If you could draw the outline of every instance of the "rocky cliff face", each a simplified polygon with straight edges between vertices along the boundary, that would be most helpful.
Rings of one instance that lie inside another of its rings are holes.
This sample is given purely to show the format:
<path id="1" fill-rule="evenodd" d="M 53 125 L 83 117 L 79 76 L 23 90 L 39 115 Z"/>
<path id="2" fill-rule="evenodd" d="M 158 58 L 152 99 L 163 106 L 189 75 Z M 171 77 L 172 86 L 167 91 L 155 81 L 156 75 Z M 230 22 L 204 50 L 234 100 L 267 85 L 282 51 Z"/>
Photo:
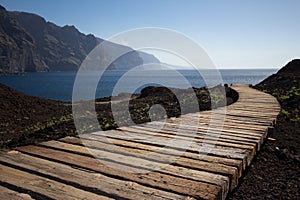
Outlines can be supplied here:
<path id="1" fill-rule="evenodd" d="M 35 42 L 36 48 L 41 57 L 45 62 L 51 71 L 57 71 L 76 70 L 81 63 L 84 58 L 100 41 L 96 40 L 98 39 L 92 35 L 85 35 L 81 33 L 73 26 L 67 26 L 61 27 L 57 26 L 53 23 L 47 22 L 41 17 L 31 13 L 15 12 L 11 13 L 16 19 L 21 26 L 32 36 Z"/>
<path id="2" fill-rule="evenodd" d="M 28 71 L 44 71 L 49 69 L 46 64 L 38 53 L 36 47 L 35 42 L 31 35 L 22 27 L 19 24 L 13 16 L 2 7 L 0 6 L 0 59 L 0 73 L 14 73 Z"/>
<path id="3" fill-rule="evenodd" d="M 73 26 L 67 26 L 61 27 L 54 24 L 35 14 L 20 12 L 12 12 L 6 11 L 4 7 L 0 7 L 0 73 L 36 72 L 45 71 L 64 71 L 77 70 L 90 51 L 97 45 L 104 40 L 96 37 L 92 34 L 86 35 L 80 32 Z M 159 62 L 154 56 L 147 54 L 140 57 L 140 53 L 129 48 L 118 44 L 111 43 L 111 49 L 116 50 L 123 48 L 128 48 L 132 51 L 116 60 L 111 66 L 111 69 L 127 69 L 133 66 L 144 64 L 143 58 L 147 57 L 146 62 Z M 105 54 L 101 55 L 101 59 L 105 59 Z"/>

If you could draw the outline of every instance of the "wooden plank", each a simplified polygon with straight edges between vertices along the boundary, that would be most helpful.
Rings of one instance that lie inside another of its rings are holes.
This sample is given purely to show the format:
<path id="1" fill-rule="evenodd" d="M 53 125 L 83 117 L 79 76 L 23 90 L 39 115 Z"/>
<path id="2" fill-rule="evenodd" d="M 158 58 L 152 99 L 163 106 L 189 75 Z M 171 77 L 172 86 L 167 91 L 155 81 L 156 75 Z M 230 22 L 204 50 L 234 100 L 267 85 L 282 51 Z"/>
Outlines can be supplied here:
<path id="1" fill-rule="evenodd" d="M 219 134 L 212 132 L 204 132 L 196 131 L 192 129 L 184 128 L 180 127 L 180 129 L 172 127 L 163 127 L 161 130 L 159 127 L 155 129 L 143 126 L 133 126 L 129 127 L 122 127 L 117 129 L 119 130 L 123 130 L 133 132 L 138 132 L 143 133 L 146 135 L 162 135 L 166 137 L 171 137 L 175 135 L 179 138 L 186 139 L 190 140 L 191 138 L 198 139 L 200 140 L 194 140 L 200 142 L 201 139 L 211 140 L 215 142 L 216 140 L 221 143 L 223 142 L 232 143 L 232 146 L 239 145 L 247 145 L 251 148 L 256 145 L 256 141 L 244 139 L 242 138 Z M 243 146 L 240 147 L 243 148 Z"/>
<path id="2" fill-rule="evenodd" d="M 0 193 L 1 199 L 6 200 L 33 200 L 30 195 L 24 193 L 20 193 L 2 186 L 0 186 Z"/>
<path id="3" fill-rule="evenodd" d="M 236 144 L 242 144 L 249 145 L 253 146 L 259 150 L 261 145 L 261 138 L 262 136 L 258 137 L 258 136 L 253 137 L 249 136 L 249 137 L 244 135 L 228 132 L 224 130 L 220 131 L 208 129 L 198 128 L 195 135 L 195 129 L 189 126 L 180 126 L 180 132 L 184 132 L 184 136 L 189 137 L 187 136 L 198 138 L 205 138 L 207 141 L 208 139 L 215 140 L 216 138 L 221 142 L 228 142 Z M 144 129 L 155 132 L 156 131 L 163 131 L 171 133 L 177 133 L 179 126 L 174 126 L 169 124 L 163 128 L 163 130 L 160 129 L 160 127 L 152 126 L 140 126 L 133 126 L 136 128 L 140 129 Z"/>
<path id="4" fill-rule="evenodd" d="M 123 154 L 128 156 L 140 158 L 162 163 L 167 163 L 171 165 L 179 166 L 191 169 L 202 171 L 223 175 L 232 178 L 231 185 L 231 190 L 237 186 L 238 180 L 241 174 L 238 174 L 238 169 L 234 167 L 225 165 L 223 164 L 206 162 L 199 160 L 194 160 L 182 157 L 179 157 L 172 155 L 163 154 L 152 151 L 122 147 L 117 147 L 113 144 L 94 140 L 85 141 L 85 147 L 105 151 L 107 151 L 119 154 Z M 81 144 L 81 140 L 74 138 L 64 138 L 63 141 L 69 143 L 79 145 Z M 84 153 L 84 151 L 80 151 L 80 153 Z M 99 153 L 102 151 L 98 151 L 95 153 Z M 207 183 L 211 180 L 206 180 Z M 169 161 L 175 161 L 172 163 Z M 80 150 L 78 148 L 76 151 Z M 96 150 L 91 150 L 94 151 Z"/>
<path id="5" fill-rule="evenodd" d="M 108 138 L 102 136 L 89 134 L 87 134 L 83 136 L 82 135 L 81 139 L 70 137 L 64 138 L 66 139 L 60 139 L 63 141 L 77 144 L 81 142 L 81 141 L 86 142 L 84 140 L 90 140 L 86 143 L 88 143 L 92 141 L 98 141 L 102 142 L 111 143 L 120 147 L 131 148 L 131 150 L 137 150 L 135 151 L 144 150 L 148 151 L 157 152 L 163 154 L 174 156 L 182 155 L 181 157 L 197 161 L 199 160 L 211 163 L 217 164 L 221 164 L 230 166 L 234 167 L 238 169 L 238 174 L 242 175 L 241 174 L 243 169 L 243 164 L 241 160 L 233 159 L 226 158 L 208 155 L 204 157 L 199 157 L 198 153 L 187 152 L 183 152 L 175 149 L 166 148 L 162 152 L 159 147 L 150 145 L 148 144 L 143 144 L 130 141 L 123 140 L 111 138 L 106 139 Z"/>
<path id="6" fill-rule="evenodd" d="M 159 130 L 168 131 L 172 131 L 170 132 L 178 131 L 178 129 L 184 131 L 186 136 L 187 135 L 194 136 L 196 131 L 196 135 L 199 136 L 203 135 L 208 136 L 222 138 L 227 139 L 231 139 L 237 142 L 241 142 L 245 144 L 247 143 L 250 144 L 257 143 L 261 137 L 261 134 L 257 134 L 253 135 L 253 134 L 248 135 L 247 133 L 241 132 L 235 133 L 237 132 L 232 132 L 220 129 L 218 129 L 207 127 L 200 127 L 188 125 L 180 125 L 173 123 L 165 123 L 163 128 L 161 130 L 161 125 L 157 125 L 153 123 L 151 127 L 151 125 L 144 125 L 132 126 L 139 129 L 144 129 L 154 131 L 161 131 Z"/>
<path id="7" fill-rule="evenodd" d="M 128 137 L 131 133 L 130 132 L 114 130 L 108 130 L 110 131 L 100 132 L 94 133 L 94 135 L 98 135 L 105 136 L 109 138 L 113 138 L 125 140 L 129 140 L 145 144 L 158 145 L 159 145 L 165 148 L 169 148 L 178 149 L 182 151 L 190 151 L 207 154 L 215 155 L 223 157 L 234 158 L 243 160 L 243 161 L 246 165 L 250 163 L 252 158 L 251 158 L 250 154 L 251 152 L 249 150 L 232 148 L 220 146 L 213 146 L 213 148 L 200 148 L 198 147 L 204 144 L 202 142 L 201 144 L 195 143 L 191 143 L 191 145 L 187 150 L 187 147 L 182 145 L 188 143 L 185 141 L 177 138 L 175 143 L 170 141 L 172 140 L 161 137 L 146 137 L 143 135 L 139 135 L 139 137 L 136 136 L 139 134 L 134 134 L 134 137 L 132 137 L 128 138 Z"/>
<path id="8" fill-rule="evenodd" d="M 234 115 L 234 117 L 247 118 L 253 118 L 265 121 L 269 121 L 270 117 L 270 115 L 260 114 L 262 113 L 251 112 L 251 113 L 244 111 L 227 110 L 223 111 L 215 110 L 214 112 L 208 113 L 204 113 L 200 112 L 198 116 L 193 114 L 182 115 L 187 118 L 194 118 L 200 120 L 198 121 L 206 120 L 212 118 L 212 116 L 216 119 L 227 119 L 227 115 L 228 116 Z"/>
<path id="9" fill-rule="evenodd" d="M 144 174 L 135 174 L 117 170 L 113 168 L 111 168 L 95 159 L 90 157 L 75 154 L 56 150 L 37 146 L 29 146 L 16 148 L 21 152 L 49 159 L 50 160 L 85 169 L 95 171 L 108 176 L 118 178 L 118 179 L 136 182 L 143 185 L 161 189 L 162 190 L 168 191 L 183 195 L 190 196 L 197 198 L 212 199 L 224 199 L 221 192 L 221 187 L 216 185 L 212 185 L 207 183 L 203 183 L 198 181 L 194 181 L 168 175 L 162 174 L 155 172 L 148 173 Z M 183 184 L 186 187 L 182 187 Z"/>
<path id="10" fill-rule="evenodd" d="M 0 164 L 0 179 L 3 181 L 13 185 L 37 192 L 43 194 L 48 197 L 54 199 L 60 199 L 64 196 L 64 199 L 100 199 L 98 198 L 105 199 L 112 199 L 107 197 L 99 195 L 84 191 L 68 185 L 62 184 L 62 183 L 45 178 L 16 169 Z"/>
<path id="11" fill-rule="evenodd" d="M 276 114 L 276 113 L 279 109 L 279 107 L 278 106 L 266 107 L 266 104 L 260 104 L 262 105 L 256 104 L 255 104 L 251 106 L 248 105 L 246 108 L 245 106 L 240 104 L 237 104 L 229 107 L 227 107 L 227 110 L 239 110 L 252 111 L 259 110 L 261 112 L 265 112 L 269 113 Z"/>
<path id="12" fill-rule="evenodd" d="M 170 199 L 185 199 L 187 196 L 182 196 L 160 190 L 153 188 L 143 186 L 133 182 L 120 180 L 108 177 L 103 175 L 99 173 L 94 173 L 74 168 L 70 166 L 55 162 L 50 161 L 25 154 L 19 153 L 7 155 L 7 154 L 0 157 L 0 161 L 13 165 L 37 172 L 45 174 L 49 176 L 55 177 L 57 179 L 61 179 L 79 187 L 92 191 L 99 193 L 105 193 L 110 196 L 117 199 L 123 197 L 121 198 L 135 199 L 139 198 L 146 199 Z"/>
<path id="13" fill-rule="evenodd" d="M 97 134 L 98 135 L 92 134 L 86 134 L 81 136 L 81 138 L 87 139 L 98 140 L 103 141 L 108 140 L 114 143 L 122 146 L 124 143 L 124 145 L 136 148 L 149 149 L 165 154 L 176 155 L 176 156 L 181 155 L 185 157 L 199 160 L 207 161 L 215 163 L 220 163 L 228 165 L 238 167 L 240 171 L 241 170 L 246 168 L 247 164 L 245 156 L 241 158 L 235 158 L 232 156 L 223 156 L 212 154 L 208 154 L 204 156 L 200 156 L 199 152 L 197 151 L 185 151 L 185 153 L 183 149 L 164 147 L 162 152 L 162 145 L 158 146 L 156 144 L 138 141 L 132 141 L 132 140 L 120 137 L 115 137 L 117 138 L 112 137 L 108 137 Z"/>
<path id="14" fill-rule="evenodd" d="M 216 114 L 217 116 L 215 117 L 220 118 L 224 117 L 224 120 L 226 120 L 226 122 L 235 123 L 237 123 L 255 126 L 270 126 L 271 124 L 269 120 L 257 120 L 256 118 L 251 120 L 251 117 L 250 119 L 242 116 L 238 116 L 232 117 L 225 115 Z M 204 121 L 204 116 L 199 117 L 197 116 L 190 115 L 189 118 L 191 119 L 198 120 L 200 122 Z"/>
<path id="15" fill-rule="evenodd" d="M 241 132 L 255 133 L 257 134 L 264 130 L 267 127 L 259 127 L 253 128 L 242 125 L 242 123 L 239 127 L 237 124 L 227 123 L 226 122 L 222 123 L 222 121 L 217 122 L 211 122 L 210 119 L 205 121 L 200 121 L 186 120 L 184 121 L 186 126 L 187 125 L 196 126 L 206 128 L 212 128 L 216 127 L 221 128 L 227 130 L 233 129 L 243 131 Z M 166 123 L 171 123 L 178 124 L 182 123 L 182 120 L 177 118 L 175 119 L 166 121 Z M 158 124 L 158 123 L 162 123 L 164 122 L 155 121 L 157 122 L 152 122 Z"/>
<path id="16" fill-rule="evenodd" d="M 227 109 L 226 114 L 237 115 L 237 116 L 252 117 L 266 119 L 268 120 L 274 117 L 273 113 L 265 113 L 246 111 L 229 110 L 228 111 Z M 224 114 L 221 112 L 216 111 L 216 113 L 219 113 Z"/>
<path id="17" fill-rule="evenodd" d="M 240 123 L 235 123 L 229 122 L 225 120 L 226 121 L 218 120 L 212 120 L 208 119 L 204 121 L 205 120 L 199 121 L 194 121 L 191 119 L 189 119 L 190 123 L 194 122 L 194 124 L 200 123 L 198 124 L 201 125 L 209 125 L 209 127 L 214 127 L 214 126 L 218 127 L 222 127 L 225 129 L 230 128 L 234 128 L 236 129 L 249 131 L 253 132 L 258 133 L 266 129 L 270 125 L 266 126 L 259 126 L 251 125 Z"/>
<path id="18" fill-rule="evenodd" d="M 151 128 L 148 127 L 150 126 L 134 126 L 130 127 L 122 127 L 117 130 L 121 130 L 128 131 L 134 134 L 136 132 L 140 132 L 136 135 L 142 134 L 152 136 L 162 136 L 168 138 L 168 137 L 173 138 L 171 137 L 178 139 L 186 140 L 190 141 L 192 139 L 194 142 L 199 143 L 205 143 L 214 145 L 218 146 L 222 146 L 234 148 L 246 149 L 250 150 L 254 155 L 258 141 L 250 142 L 240 141 L 234 140 L 231 136 L 225 135 L 225 137 L 222 133 L 218 134 L 214 134 L 211 132 L 202 132 L 196 131 L 192 129 L 183 129 L 182 127 L 178 129 L 174 128 L 164 128 L 160 129 L 160 126 L 156 127 L 156 128 L 152 128 L 156 126 L 151 126 Z"/>
<path id="19" fill-rule="evenodd" d="M 132 155 L 125 154 L 121 154 L 121 151 L 116 153 L 108 150 L 104 151 L 99 149 L 100 148 L 94 149 L 88 148 L 84 146 L 80 146 L 71 144 L 68 144 L 56 141 L 43 142 L 42 145 L 49 147 L 53 147 L 57 149 L 70 151 L 71 152 L 78 153 L 86 155 L 97 155 L 97 158 L 101 160 L 104 159 L 109 161 L 112 165 L 116 165 L 117 168 L 134 172 L 143 173 L 144 170 L 140 170 L 142 167 L 146 171 L 154 171 L 165 174 L 173 175 L 187 179 L 191 179 L 208 183 L 221 186 L 222 187 L 223 195 L 226 195 L 228 193 L 230 185 L 229 177 L 204 171 L 195 170 L 178 166 L 169 165 L 168 160 L 165 159 L 165 161 L 160 163 L 157 159 L 144 159 L 143 156 L 137 156 L 140 154 L 130 154 Z"/>
<path id="20" fill-rule="evenodd" d="M 261 140 L 260 139 L 262 135 L 261 133 L 245 132 L 243 131 L 231 130 L 216 128 L 205 126 L 195 126 L 193 123 L 192 125 L 188 124 L 181 124 L 179 125 L 175 123 L 171 123 L 168 122 L 164 123 L 165 127 L 169 127 L 178 129 L 178 128 L 195 131 L 196 130 L 200 132 L 211 132 L 216 133 L 221 135 L 225 134 L 224 135 L 236 136 L 242 139 L 259 140 Z M 155 129 L 153 130 L 161 129 L 159 128 L 163 125 L 155 125 L 160 123 L 159 122 L 154 123 L 150 124 L 142 124 L 137 127 L 145 127 L 149 129 Z"/>
<path id="21" fill-rule="evenodd" d="M 118 130 L 131 132 L 131 133 L 135 134 L 138 132 L 139 135 L 142 134 L 146 136 L 147 135 L 154 137 L 161 136 L 170 139 L 176 138 L 177 139 L 189 141 L 193 138 L 193 142 L 209 144 L 217 146 L 227 147 L 241 149 L 246 149 L 250 151 L 249 157 L 250 156 L 254 156 L 255 154 L 256 146 L 255 144 L 251 145 L 233 143 L 228 140 L 221 140 L 220 138 L 216 137 L 208 137 L 208 135 L 201 137 L 199 137 L 196 133 L 194 137 L 190 137 L 186 137 L 185 133 L 173 131 L 173 134 L 169 134 L 172 133 L 170 130 L 164 131 L 163 129 L 158 132 L 157 131 L 153 131 L 138 129 L 134 127 L 123 127 L 116 129 Z"/>

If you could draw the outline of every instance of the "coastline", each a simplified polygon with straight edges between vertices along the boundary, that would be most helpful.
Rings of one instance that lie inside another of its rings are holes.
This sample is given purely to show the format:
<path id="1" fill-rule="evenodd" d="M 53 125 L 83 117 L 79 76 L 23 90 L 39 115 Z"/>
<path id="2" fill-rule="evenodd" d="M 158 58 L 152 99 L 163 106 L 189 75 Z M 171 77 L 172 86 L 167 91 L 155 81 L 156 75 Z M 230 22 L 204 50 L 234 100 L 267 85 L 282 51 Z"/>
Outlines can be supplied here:
<path id="1" fill-rule="evenodd" d="M 78 134 L 75 127 L 72 115 L 72 103 L 46 99 L 26 95 L 0 83 L 0 108 L 1 112 L 0 137 L 0 148 L 8 148 L 41 142 L 53 139 L 56 139 L 67 136 L 74 136 Z M 164 107 L 166 111 L 165 115 L 154 119 L 158 120 L 171 117 L 176 117 L 186 113 L 181 113 L 179 102 L 174 94 L 168 89 L 161 87 L 152 87 L 145 88 L 139 95 L 134 95 L 129 104 L 129 108 L 132 120 L 137 124 L 148 122 L 152 119 L 149 115 L 149 109 L 156 104 L 160 104 Z M 213 98 L 209 97 L 208 88 L 193 88 L 198 100 L 199 108 L 194 108 L 188 103 L 190 100 L 187 92 L 192 92 L 187 89 L 176 89 L 178 93 L 182 94 L 187 107 L 188 112 L 193 112 L 196 110 L 207 110 L 211 109 L 211 105 L 216 106 L 224 106 L 225 98 L 230 105 L 238 99 L 238 94 L 230 88 L 226 88 L 227 98 L 221 95 Z M 126 118 L 117 124 L 111 111 L 111 103 L 106 103 L 111 99 L 108 97 L 95 100 L 96 104 L 95 106 L 99 123 L 99 127 L 88 127 L 84 130 L 79 130 L 80 133 L 86 133 L 101 130 L 105 130 L 114 129 L 120 126 L 126 126 L 127 122 Z M 115 103 L 122 117 L 123 107 L 122 103 L 127 103 L 120 101 Z M 216 86 L 215 89 L 220 89 L 224 88 L 223 86 Z M 88 117 L 88 112 L 82 119 Z M 118 98 L 122 99 L 122 95 Z M 216 99 L 216 104 L 213 103 Z"/>
<path id="2" fill-rule="evenodd" d="M 21 76 L 16 75 L 10 76 L 0 76 L 0 82 L 26 94 L 56 100 L 61 100 L 67 102 L 72 101 L 72 94 L 74 82 L 76 76 L 76 72 L 49 72 L 39 73 L 34 72 L 30 73 L 27 73 Z M 228 69 L 224 70 L 220 69 L 220 73 L 224 83 L 231 84 L 254 84 L 258 83 L 273 73 L 274 73 L 278 70 L 244 70 Z M 113 91 L 114 85 L 117 82 L 124 72 L 113 70 L 107 73 L 103 78 L 103 88 L 99 85 L 95 96 L 98 98 L 108 97 L 112 95 Z M 141 81 L 148 83 L 158 83 L 166 79 L 170 79 L 170 82 L 175 83 L 174 88 L 179 88 L 186 89 L 175 77 L 168 77 L 166 72 L 158 77 L 154 77 L 142 74 L 142 73 L 135 77 L 130 77 L 127 84 L 135 84 Z M 185 76 L 187 80 L 191 83 L 189 87 L 194 87 L 199 88 L 207 85 L 203 78 L 197 74 L 192 70 L 187 70 L 183 71 L 178 71 Z M 131 89 L 125 85 L 121 92 L 132 93 Z M 87 78 L 87 87 L 89 87 L 90 82 Z M 140 93 L 140 89 L 133 92 Z M 212 79 L 214 77 L 207 77 Z M 91 74 L 89 75 L 93 76 L 95 75 Z M 82 100 L 88 100 L 87 98 Z"/>

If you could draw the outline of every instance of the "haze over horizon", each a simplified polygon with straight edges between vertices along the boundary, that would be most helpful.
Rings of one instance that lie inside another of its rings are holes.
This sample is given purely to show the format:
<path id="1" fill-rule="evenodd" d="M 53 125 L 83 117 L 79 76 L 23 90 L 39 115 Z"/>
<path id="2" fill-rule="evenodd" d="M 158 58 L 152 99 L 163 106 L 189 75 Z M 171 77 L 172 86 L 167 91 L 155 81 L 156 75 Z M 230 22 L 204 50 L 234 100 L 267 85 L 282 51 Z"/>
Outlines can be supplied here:
<path id="1" fill-rule="evenodd" d="M 299 58 L 300 46 L 300 25 L 299 27 L 300 13 L 298 10 L 300 7 L 300 1 L 295 0 L 279 1 L 281 0 L 249 1 L 240 1 L 234 0 L 214 1 L 190 0 L 192 1 L 168 0 L 162 1 L 156 0 L 143 2 L 135 0 L 90 0 L 88 3 L 76 0 L 72 1 L 62 1 L 54 0 L 45 2 L 37 0 L 26 1 L 18 0 L 0 0 L 0 4 L 10 11 L 21 11 L 34 13 L 43 17 L 47 20 L 61 26 L 68 25 L 74 25 L 80 31 L 86 34 L 91 33 L 98 37 L 106 39 L 121 32 L 136 28 L 151 27 L 160 27 L 174 30 L 184 34 L 192 39 L 205 49 L 218 68 L 280 68 L 289 61 L 295 58 Z M 167 58 L 162 62 L 167 62 L 171 64 L 175 64 L 174 58 Z M 159 55 L 155 55 L 160 59 Z"/>

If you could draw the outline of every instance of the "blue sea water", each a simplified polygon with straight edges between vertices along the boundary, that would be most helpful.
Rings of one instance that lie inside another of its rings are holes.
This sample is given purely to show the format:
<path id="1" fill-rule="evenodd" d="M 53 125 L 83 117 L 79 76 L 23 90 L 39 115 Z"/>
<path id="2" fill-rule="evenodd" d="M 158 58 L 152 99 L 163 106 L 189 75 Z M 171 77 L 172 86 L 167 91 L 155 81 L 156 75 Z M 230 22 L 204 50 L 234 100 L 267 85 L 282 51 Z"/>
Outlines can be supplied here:
<path id="1" fill-rule="evenodd" d="M 23 75 L 12 75 L 0 76 L 0 82 L 26 94 L 50 99 L 66 101 L 72 101 L 72 97 L 73 87 L 76 75 L 76 72 L 47 72 L 43 73 L 27 73 Z M 146 71 L 140 73 L 133 76 L 126 76 L 127 80 L 121 84 L 122 87 L 117 89 L 113 92 L 115 85 L 125 73 L 125 71 L 119 70 L 114 70 L 110 71 L 106 71 L 99 82 L 95 96 L 97 98 L 115 95 L 122 92 L 127 92 L 132 93 L 132 86 L 139 85 L 133 92 L 138 93 L 143 88 L 149 85 L 163 85 L 161 83 L 170 80 L 173 87 L 186 88 L 187 84 L 182 84 L 178 76 L 166 71 L 157 72 L 153 74 Z M 277 69 L 221 69 L 220 72 L 223 83 L 232 84 L 256 84 L 277 71 Z M 178 72 L 187 80 L 190 86 L 197 87 L 202 87 L 207 85 L 206 79 L 212 80 L 215 77 L 205 77 L 193 70 L 179 70 Z M 89 72 L 85 74 L 86 80 L 85 84 L 88 89 L 91 79 L 96 77 L 95 73 Z M 219 79 L 215 84 L 221 81 Z"/>

